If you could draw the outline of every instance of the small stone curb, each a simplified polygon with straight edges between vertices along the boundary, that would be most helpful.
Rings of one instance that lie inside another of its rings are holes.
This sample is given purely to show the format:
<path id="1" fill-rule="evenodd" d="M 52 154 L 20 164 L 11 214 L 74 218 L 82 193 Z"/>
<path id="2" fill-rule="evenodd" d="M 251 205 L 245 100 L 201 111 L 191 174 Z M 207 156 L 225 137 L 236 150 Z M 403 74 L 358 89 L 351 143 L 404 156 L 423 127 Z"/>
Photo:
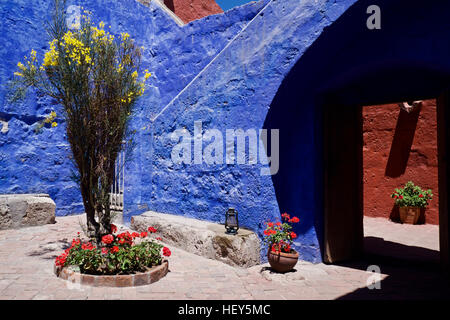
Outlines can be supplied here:
<path id="1" fill-rule="evenodd" d="M 168 261 L 164 260 L 161 265 L 153 267 L 148 272 L 140 272 L 135 274 L 121 275 L 94 275 L 78 273 L 65 267 L 64 268 L 55 266 L 54 268 L 54 272 L 59 278 L 84 285 L 88 285 L 96 287 L 124 287 L 148 285 L 157 281 L 164 277 L 168 272 Z"/>

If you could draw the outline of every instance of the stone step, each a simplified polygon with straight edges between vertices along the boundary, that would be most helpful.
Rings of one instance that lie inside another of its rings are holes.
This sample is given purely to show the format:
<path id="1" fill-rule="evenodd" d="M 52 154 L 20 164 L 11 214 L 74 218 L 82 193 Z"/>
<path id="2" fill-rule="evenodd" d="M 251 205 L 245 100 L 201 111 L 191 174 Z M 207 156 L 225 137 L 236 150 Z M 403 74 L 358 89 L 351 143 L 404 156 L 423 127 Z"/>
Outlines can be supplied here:
<path id="1" fill-rule="evenodd" d="M 55 223 L 55 212 L 56 206 L 54 202 L 48 194 L 4 194 L 0 196 L 0 229 L 11 229 Z"/>
<path id="2" fill-rule="evenodd" d="M 247 229 L 239 228 L 237 235 L 232 235 L 226 234 L 224 225 L 171 214 L 166 214 L 149 211 L 140 215 L 131 217 L 131 228 L 140 232 L 147 231 L 148 226 L 154 226 L 157 230 L 156 235 L 162 238 L 163 242 L 204 257 L 217 260 L 233 266 L 244 267 L 249 267 L 260 264 L 260 242 L 258 236 L 253 232 Z"/>

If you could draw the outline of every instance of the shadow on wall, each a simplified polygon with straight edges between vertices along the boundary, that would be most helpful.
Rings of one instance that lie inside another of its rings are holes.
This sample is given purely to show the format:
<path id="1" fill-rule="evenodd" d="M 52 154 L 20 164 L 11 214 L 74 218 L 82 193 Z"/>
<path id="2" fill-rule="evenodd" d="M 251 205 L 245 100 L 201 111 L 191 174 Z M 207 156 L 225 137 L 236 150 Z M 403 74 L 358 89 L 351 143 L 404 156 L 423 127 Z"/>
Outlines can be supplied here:
<path id="1" fill-rule="evenodd" d="M 382 12 L 382 30 L 369 30 L 366 26 L 367 15 L 366 10 L 373 1 L 361 0 L 351 7 L 308 48 L 283 81 L 271 105 L 264 124 L 265 129 L 280 128 L 279 172 L 272 179 L 280 211 L 298 215 L 302 221 L 295 229 L 300 234 L 304 234 L 314 227 L 322 251 L 323 247 L 323 137 L 322 111 L 324 101 L 335 101 L 334 106 L 354 107 L 432 98 L 439 96 L 450 85 L 450 42 L 441 40 L 448 38 L 447 31 L 450 26 L 450 21 L 443 17 L 450 8 L 448 1 L 439 1 L 431 6 L 401 0 L 395 1 L 382 0 L 377 2 Z M 403 171 L 409 155 L 406 146 L 410 147 L 418 115 L 413 113 L 408 115 L 402 114 L 399 123 L 399 134 L 394 140 L 392 149 L 396 149 L 398 141 L 405 138 L 408 142 L 399 150 L 392 150 L 391 162 L 386 169 L 389 175 L 397 175 Z M 401 160 L 399 166 L 392 163 L 397 159 Z M 342 181 L 342 188 L 346 188 L 346 181 Z"/>
<path id="2" fill-rule="evenodd" d="M 390 151 L 385 173 L 386 176 L 395 178 L 400 176 L 405 173 L 415 133 L 421 110 L 421 105 L 409 113 L 402 109 L 400 110 Z"/>

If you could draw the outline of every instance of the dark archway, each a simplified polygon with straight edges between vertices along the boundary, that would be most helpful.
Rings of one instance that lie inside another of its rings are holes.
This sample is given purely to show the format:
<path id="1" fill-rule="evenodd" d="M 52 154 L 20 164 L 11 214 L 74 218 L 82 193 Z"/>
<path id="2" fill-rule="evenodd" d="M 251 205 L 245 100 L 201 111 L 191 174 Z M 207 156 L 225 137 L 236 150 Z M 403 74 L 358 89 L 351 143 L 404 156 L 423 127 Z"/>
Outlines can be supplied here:
<path id="1" fill-rule="evenodd" d="M 333 262 L 352 257 L 360 251 L 362 244 L 362 211 L 360 118 L 361 106 L 439 97 L 438 117 L 439 169 L 441 250 L 444 264 L 448 265 L 448 218 L 447 163 L 449 112 L 447 106 L 447 91 L 450 86 L 450 43 L 448 39 L 450 3 L 446 1 L 436 1 L 431 4 L 423 2 L 414 3 L 401 0 L 367 1 L 363 0 L 356 3 L 322 34 L 302 56 L 284 80 L 272 103 L 265 122 L 265 128 L 280 128 L 280 171 L 272 178 L 281 211 L 299 212 L 307 218 L 307 212 L 314 212 L 297 231 L 301 234 L 312 228 L 316 231 L 324 262 Z M 382 18 L 381 30 L 366 29 L 367 7 L 373 4 L 380 5 Z"/>

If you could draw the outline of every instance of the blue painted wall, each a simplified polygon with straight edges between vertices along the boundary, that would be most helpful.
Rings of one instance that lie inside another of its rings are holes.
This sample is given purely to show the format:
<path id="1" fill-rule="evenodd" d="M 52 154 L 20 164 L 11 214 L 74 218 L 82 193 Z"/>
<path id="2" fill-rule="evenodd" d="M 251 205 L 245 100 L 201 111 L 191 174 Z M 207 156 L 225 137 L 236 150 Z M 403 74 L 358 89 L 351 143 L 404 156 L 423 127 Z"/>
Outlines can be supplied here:
<path id="1" fill-rule="evenodd" d="M 57 111 L 61 108 L 47 99 L 30 94 L 24 102 L 12 105 L 6 100 L 7 85 L 19 61 L 33 49 L 37 50 L 38 58 L 42 59 L 49 40 L 45 31 L 45 23 L 51 16 L 54 1 L 27 0 L 1 1 L 0 6 L 1 19 L 0 36 L 3 44 L 0 50 L 0 120 L 8 122 L 8 133 L 0 133 L 0 193 L 48 193 L 57 203 L 57 216 L 83 212 L 82 201 L 78 186 L 69 178 L 74 167 L 70 159 L 70 149 L 65 138 L 65 127 L 62 119 L 57 118 L 58 128 L 45 127 L 39 135 L 34 132 L 37 122 L 41 120 L 54 109 Z M 143 52 L 142 67 L 150 69 L 153 75 L 147 92 L 137 107 L 135 122 L 136 140 L 141 141 L 134 153 L 135 162 L 129 162 L 132 168 L 127 176 L 127 182 L 131 184 L 147 183 L 139 167 L 141 154 L 147 150 L 150 140 L 145 131 L 149 123 L 148 116 L 159 111 L 163 107 L 192 79 L 261 8 L 264 3 L 258 3 L 228 11 L 226 14 L 211 16 L 190 23 L 180 27 L 156 4 L 152 3 L 147 7 L 134 0 L 95 0 L 77 1 L 68 1 L 67 5 L 79 5 L 93 12 L 94 21 L 103 21 L 111 26 L 111 33 L 127 32 L 144 48 Z M 129 196 L 136 196 L 136 202 L 140 199 L 138 194 L 129 193 Z"/>
<path id="2" fill-rule="evenodd" d="M 137 148 L 126 168 L 125 219 L 146 210 L 153 210 L 221 222 L 229 205 L 237 208 L 242 225 L 262 235 L 264 221 L 276 219 L 285 211 L 300 217 L 301 222 L 294 230 L 300 235 L 295 244 L 303 260 L 321 261 L 321 242 L 323 235 L 321 103 L 326 98 L 340 105 L 363 105 L 437 96 L 450 82 L 450 44 L 448 38 L 450 4 L 440 0 L 428 6 L 404 1 L 343 1 L 313 0 L 263 1 L 235 8 L 225 13 L 194 21 L 182 27 L 177 26 L 155 3 L 148 8 L 132 0 L 116 1 L 74 1 L 90 9 L 98 19 L 112 25 L 112 33 L 128 32 L 145 47 L 143 66 L 154 73 L 148 93 L 138 105 L 133 125 L 137 132 Z M 41 58 L 46 44 L 41 18 L 47 16 L 51 4 L 43 1 L 16 1 L 1 4 L 2 23 L 0 28 L 3 46 L 0 50 L 1 101 L 0 118 L 9 122 L 9 132 L 0 136 L 0 193 L 21 192 L 48 192 L 57 202 L 59 215 L 82 211 L 78 189 L 68 178 L 71 167 L 63 123 L 54 130 L 47 128 L 38 136 L 31 131 L 34 123 L 54 107 L 51 102 L 32 95 L 21 105 L 8 105 L 4 98 L 6 81 L 14 71 L 16 63 L 34 47 Z M 224 134 L 226 129 L 280 129 L 280 169 L 275 176 L 260 176 L 261 165 L 174 165 L 169 154 L 175 144 L 168 136 L 172 131 L 185 127 L 191 134 L 196 120 L 203 121 L 203 130 L 218 129 Z M 367 5 L 378 4 L 382 10 L 382 30 L 366 29 Z"/>

